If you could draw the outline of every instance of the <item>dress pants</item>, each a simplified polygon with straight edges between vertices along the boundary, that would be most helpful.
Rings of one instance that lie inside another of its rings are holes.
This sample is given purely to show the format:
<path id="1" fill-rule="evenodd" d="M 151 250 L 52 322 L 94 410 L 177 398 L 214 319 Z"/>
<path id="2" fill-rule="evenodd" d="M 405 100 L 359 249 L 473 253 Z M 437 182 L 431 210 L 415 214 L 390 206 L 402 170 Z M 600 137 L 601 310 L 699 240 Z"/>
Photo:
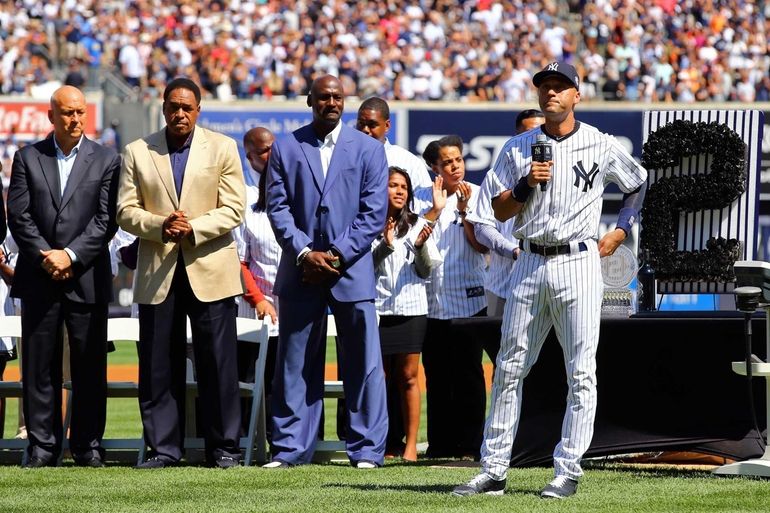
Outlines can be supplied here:
<path id="1" fill-rule="evenodd" d="M 75 461 L 86 461 L 94 457 L 102 459 L 104 454 L 101 446 L 106 420 L 106 349 L 108 304 L 81 304 L 69 300 L 40 297 L 34 300 L 22 299 L 22 347 L 24 355 L 22 361 L 23 407 L 29 442 L 27 455 L 51 462 L 57 461 L 61 448 L 63 435 L 62 418 L 62 372 L 63 328 L 65 324 L 69 336 L 70 360 L 73 392 L 70 432 L 70 449 Z"/>
<path id="2" fill-rule="evenodd" d="M 429 319 L 422 356 L 426 379 L 427 420 L 428 458 L 473 456 L 477 460 L 481 444 L 486 406 L 486 389 L 482 364 L 482 345 L 480 341 L 466 336 L 451 326 L 451 320 Z M 486 315 L 485 308 L 474 316 Z"/>
<path id="3" fill-rule="evenodd" d="M 202 424 L 207 460 L 211 462 L 223 456 L 239 459 L 240 408 L 236 340 L 236 304 L 232 297 L 210 302 L 199 301 L 191 289 L 183 261 L 180 255 L 168 296 L 158 305 L 139 305 L 140 334 L 139 351 L 139 403 L 146 443 L 150 448 L 149 457 L 155 456 L 172 463 L 182 459 L 185 430 L 186 358 L 186 318 L 190 319 L 200 408 L 198 415 Z"/>
<path id="4" fill-rule="evenodd" d="M 351 461 L 370 460 L 382 466 L 388 425 L 385 384 L 376 315 L 373 301 L 339 302 L 333 299 L 328 291 L 319 288 L 319 293 L 298 298 L 280 297 L 279 322 L 281 326 L 273 390 L 273 436 L 271 450 L 274 459 L 291 464 L 311 463 L 316 444 L 322 415 L 326 341 L 327 303 L 335 317 L 340 349 L 338 364 L 343 383 L 345 403 L 348 414 L 345 427 L 347 455 Z"/>

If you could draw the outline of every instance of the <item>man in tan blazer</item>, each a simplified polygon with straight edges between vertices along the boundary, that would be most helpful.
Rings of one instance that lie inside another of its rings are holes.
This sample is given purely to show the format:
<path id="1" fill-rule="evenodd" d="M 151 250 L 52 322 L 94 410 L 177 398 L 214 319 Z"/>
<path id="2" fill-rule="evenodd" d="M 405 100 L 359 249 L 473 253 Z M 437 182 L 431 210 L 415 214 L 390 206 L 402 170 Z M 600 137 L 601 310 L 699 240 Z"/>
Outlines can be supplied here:
<path id="1" fill-rule="evenodd" d="M 233 298 L 244 292 L 240 276 L 240 264 L 231 231 L 241 223 L 245 206 L 245 185 L 236 143 L 228 137 L 195 125 L 200 111 L 200 88 L 188 78 L 176 78 L 164 90 L 163 111 L 167 127 L 128 145 L 125 150 L 119 190 L 117 219 L 122 228 L 140 238 L 134 298 L 139 305 L 140 334 L 139 353 L 139 400 L 146 442 L 150 448 L 149 458 L 137 468 L 160 468 L 177 463 L 182 456 L 184 435 L 186 318 L 190 320 L 199 386 L 207 462 L 213 466 L 227 468 L 238 464 L 240 415 L 236 352 L 236 305 Z"/>

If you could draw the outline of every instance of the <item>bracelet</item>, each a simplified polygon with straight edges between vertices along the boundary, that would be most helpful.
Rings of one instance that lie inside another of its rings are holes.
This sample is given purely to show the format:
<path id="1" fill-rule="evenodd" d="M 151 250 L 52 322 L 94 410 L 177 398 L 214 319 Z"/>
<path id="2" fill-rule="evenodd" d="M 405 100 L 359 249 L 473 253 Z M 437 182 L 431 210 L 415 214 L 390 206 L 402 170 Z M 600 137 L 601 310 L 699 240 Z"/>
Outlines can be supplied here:
<path id="1" fill-rule="evenodd" d="M 516 185 L 512 190 L 512 194 L 515 200 L 521 203 L 525 203 L 533 190 L 529 185 L 526 177 L 522 177 Z"/>

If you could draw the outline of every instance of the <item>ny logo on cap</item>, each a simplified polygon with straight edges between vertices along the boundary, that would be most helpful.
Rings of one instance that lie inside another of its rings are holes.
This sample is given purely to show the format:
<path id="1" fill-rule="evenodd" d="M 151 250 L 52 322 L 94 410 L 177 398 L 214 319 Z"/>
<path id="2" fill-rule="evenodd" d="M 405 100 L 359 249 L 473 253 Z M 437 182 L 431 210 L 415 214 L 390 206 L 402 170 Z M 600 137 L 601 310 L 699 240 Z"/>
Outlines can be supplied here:
<path id="1" fill-rule="evenodd" d="M 558 71 L 558 62 L 554 62 L 550 64 L 549 64 L 546 69 L 549 71 Z"/>

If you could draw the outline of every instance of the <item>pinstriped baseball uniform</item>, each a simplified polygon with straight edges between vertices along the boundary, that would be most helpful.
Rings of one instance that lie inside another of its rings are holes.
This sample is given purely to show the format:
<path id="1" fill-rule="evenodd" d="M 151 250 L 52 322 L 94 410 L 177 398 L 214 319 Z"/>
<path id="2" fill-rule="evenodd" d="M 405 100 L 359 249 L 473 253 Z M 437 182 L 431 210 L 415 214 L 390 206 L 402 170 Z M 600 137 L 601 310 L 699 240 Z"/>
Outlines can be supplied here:
<path id="1" fill-rule="evenodd" d="M 514 235 L 523 242 L 523 248 L 511 277 L 512 294 L 505 307 L 500 351 L 493 383 L 491 410 L 487 419 L 481 453 L 483 471 L 498 480 L 506 476 L 520 413 L 522 382 L 535 362 L 549 330 L 553 325 L 565 355 L 568 387 L 567 407 L 562 427 L 561 441 L 554 450 L 555 474 L 577 479 L 582 475 L 580 460 L 592 440 L 596 403 L 596 353 L 599 335 L 601 299 L 603 290 L 597 240 L 603 188 L 610 182 L 616 183 L 625 193 L 634 190 L 646 181 L 647 174 L 614 139 L 591 126 L 576 121 L 574 132 L 558 139 L 549 136 L 554 155 L 551 181 L 545 192 L 536 186 L 514 221 Z M 494 168 L 502 183 L 511 188 L 530 171 L 531 146 L 541 128 L 513 138 L 507 143 Z M 530 243 L 545 246 L 570 245 L 570 253 L 545 257 L 531 252 Z"/>
<path id="2" fill-rule="evenodd" d="M 277 298 L 273 292 L 273 288 L 281 255 L 281 248 L 276 240 L 265 211 L 258 212 L 253 209 L 258 197 L 258 187 L 247 187 L 247 207 L 243 222 L 233 233 L 236 243 L 240 261 L 247 263 L 258 287 L 265 297 L 274 307 L 277 313 L 279 308 Z M 238 302 L 238 316 L 250 318 L 256 318 L 256 310 L 241 297 Z M 270 325 L 270 336 L 278 336 L 278 325 Z"/>
<path id="3" fill-rule="evenodd" d="M 457 213 L 457 194 L 451 194 L 434 227 L 431 237 L 435 242 L 443 261 L 441 265 L 434 265 L 427 283 L 428 305 L 428 322 L 422 357 L 426 378 L 428 456 L 432 457 L 477 456 L 481 441 L 486 404 L 486 393 L 482 363 L 482 347 L 480 341 L 461 335 L 450 326 L 451 319 L 476 315 L 485 310 L 486 300 L 484 292 L 484 256 L 476 251 L 467 240 L 461 216 Z M 415 195 L 415 210 L 424 213 L 432 204 L 432 189 L 419 189 Z M 468 214 L 476 209 L 479 196 L 478 186 L 470 184 L 472 190 L 467 207 Z"/>
<path id="4" fill-rule="evenodd" d="M 489 169 L 479 189 L 479 197 L 476 210 L 468 214 L 467 220 L 475 225 L 484 224 L 491 226 L 501 234 L 504 238 L 509 240 L 513 239 L 513 233 L 514 217 L 502 223 L 495 219 L 491 204 L 491 199 L 507 188 L 502 186 L 493 169 Z M 510 293 L 510 277 L 514 262 L 512 254 L 502 255 L 490 249 L 490 259 L 488 268 L 485 275 L 485 289 L 500 298 L 507 299 Z"/>
<path id="5" fill-rule="evenodd" d="M 476 251 L 467 240 L 460 217 L 457 213 L 457 195 L 452 193 L 447 199 L 447 203 L 436 223 L 431 238 L 435 243 L 443 259 L 443 264 L 434 266 L 427 287 L 429 311 L 427 317 L 435 319 L 449 319 L 472 316 L 486 307 L 486 300 L 483 289 L 485 261 L 484 256 Z M 432 188 L 423 188 L 415 192 L 415 210 L 424 213 L 432 207 Z M 479 187 L 474 184 L 469 184 L 472 190 L 467 209 L 471 212 L 475 211 L 479 198 Z"/>

